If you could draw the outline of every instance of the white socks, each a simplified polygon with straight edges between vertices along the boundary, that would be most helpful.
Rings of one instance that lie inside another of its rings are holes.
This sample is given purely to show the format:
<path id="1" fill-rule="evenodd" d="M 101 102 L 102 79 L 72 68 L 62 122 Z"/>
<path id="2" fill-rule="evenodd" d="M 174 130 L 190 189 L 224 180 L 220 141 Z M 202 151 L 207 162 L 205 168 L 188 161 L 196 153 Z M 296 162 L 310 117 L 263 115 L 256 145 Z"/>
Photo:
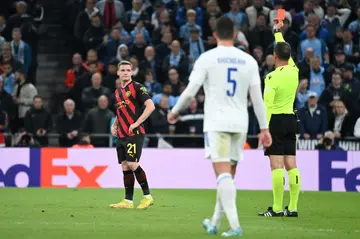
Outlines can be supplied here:
<path id="1" fill-rule="evenodd" d="M 211 225 L 216 227 L 219 228 L 220 226 L 221 220 L 225 213 L 222 206 L 220 199 L 219 191 L 218 193 L 217 191 L 216 203 L 214 213 L 211 220 Z"/>
<path id="2" fill-rule="evenodd" d="M 231 228 L 236 229 L 240 227 L 237 210 L 236 203 L 236 189 L 235 184 L 230 173 L 223 173 L 218 176 L 217 181 L 217 192 L 219 199 L 215 205 L 220 205 L 215 207 L 215 212 L 212 221 L 212 225 L 217 225 L 213 223 L 221 219 L 220 215 L 222 210 L 221 209 L 225 212 Z M 219 208 L 221 210 L 216 210 Z M 220 219 L 216 219 L 219 218 L 220 217 Z"/>

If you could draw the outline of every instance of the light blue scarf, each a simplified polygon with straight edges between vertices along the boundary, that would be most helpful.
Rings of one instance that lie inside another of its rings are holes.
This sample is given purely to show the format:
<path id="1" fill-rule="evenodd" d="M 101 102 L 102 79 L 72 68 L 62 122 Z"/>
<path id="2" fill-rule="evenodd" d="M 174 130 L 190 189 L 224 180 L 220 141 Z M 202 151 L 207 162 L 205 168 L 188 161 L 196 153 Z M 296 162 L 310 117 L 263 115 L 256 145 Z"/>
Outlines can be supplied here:
<path id="1" fill-rule="evenodd" d="M 15 50 L 14 42 L 12 40 L 11 43 L 12 53 L 15 59 L 19 61 L 23 64 L 24 64 L 25 56 L 25 43 L 21 40 L 20 40 L 18 48 L 18 50 L 16 53 Z"/>
<path id="2" fill-rule="evenodd" d="M 180 63 L 181 58 L 183 53 L 180 50 L 178 54 L 176 55 L 178 56 L 174 56 L 173 54 L 170 54 L 170 58 L 169 59 L 170 66 L 173 66 L 178 67 Z"/>
<path id="3" fill-rule="evenodd" d="M 191 57 L 194 61 L 194 63 L 205 50 L 204 49 L 204 44 L 202 39 L 200 38 L 199 37 L 198 41 L 191 41 L 190 44 L 190 55 Z"/>

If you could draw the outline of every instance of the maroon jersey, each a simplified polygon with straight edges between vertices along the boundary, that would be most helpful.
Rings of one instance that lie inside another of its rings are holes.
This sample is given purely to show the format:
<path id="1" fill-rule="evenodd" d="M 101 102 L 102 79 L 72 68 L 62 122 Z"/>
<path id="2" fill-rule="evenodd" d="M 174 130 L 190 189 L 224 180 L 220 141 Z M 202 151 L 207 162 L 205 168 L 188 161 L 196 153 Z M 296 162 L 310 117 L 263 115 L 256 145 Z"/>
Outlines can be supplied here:
<path id="1" fill-rule="evenodd" d="M 129 137 L 135 135 L 129 133 L 129 129 L 130 125 L 136 122 L 143 112 L 143 108 L 145 100 L 151 99 L 145 87 L 139 83 L 132 80 L 129 84 L 124 87 L 119 88 L 115 90 L 116 105 L 116 109 L 117 119 L 119 123 L 118 132 L 118 137 L 121 138 Z M 145 130 L 143 124 L 133 131 L 134 133 L 139 134 L 145 134 Z"/>

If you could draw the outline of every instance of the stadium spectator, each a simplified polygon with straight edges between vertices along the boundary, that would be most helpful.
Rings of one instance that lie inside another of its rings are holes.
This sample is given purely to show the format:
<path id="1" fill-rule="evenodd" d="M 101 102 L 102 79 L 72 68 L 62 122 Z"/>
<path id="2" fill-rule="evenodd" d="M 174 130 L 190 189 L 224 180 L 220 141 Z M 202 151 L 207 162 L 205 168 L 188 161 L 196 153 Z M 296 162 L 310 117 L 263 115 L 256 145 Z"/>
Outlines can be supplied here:
<path id="1" fill-rule="evenodd" d="M 25 75 L 23 71 L 18 69 L 15 73 L 15 79 L 17 83 L 13 90 L 12 95 L 14 102 L 16 106 L 15 114 L 15 118 L 12 125 L 12 131 L 16 133 L 19 129 L 24 127 L 24 119 L 27 111 L 32 107 L 34 98 L 38 93 L 37 94 L 37 89 L 35 87 L 32 83 L 26 81 Z"/>
<path id="2" fill-rule="evenodd" d="M 356 42 L 359 43 L 360 43 L 360 36 L 359 32 L 360 26 L 360 5 L 358 5 L 356 9 L 356 15 L 357 19 L 353 21 L 349 24 L 348 28 L 355 36 L 355 37 L 357 36 Z"/>
<path id="3" fill-rule="evenodd" d="M 344 150 L 336 144 L 335 139 L 335 134 L 331 131 L 326 131 L 324 135 L 324 137 L 319 144 L 315 146 L 315 149 L 322 150 Z"/>
<path id="4" fill-rule="evenodd" d="M 84 39 L 83 40 L 85 45 L 86 51 L 90 50 L 91 49 L 96 49 L 103 41 L 104 37 L 106 34 L 105 30 L 101 24 L 101 20 L 99 15 L 93 15 L 91 18 L 91 24 L 89 28 L 87 30 L 84 35 Z"/>
<path id="5" fill-rule="evenodd" d="M 248 113 L 249 117 L 248 134 L 251 135 L 257 135 L 260 131 L 259 125 L 257 120 L 253 105 L 251 101 L 251 99 L 249 95 L 248 96 L 249 103 L 248 106 Z M 199 108 L 201 107 L 198 106 L 199 109 L 203 110 L 203 107 Z M 200 102 L 199 97 L 199 95 L 197 101 Z"/>
<path id="6" fill-rule="evenodd" d="M 244 12 L 240 11 L 239 1 L 237 0 L 231 0 L 230 5 L 230 11 L 224 14 L 224 16 L 231 18 L 235 24 L 236 28 L 240 29 L 244 30 L 243 31 L 247 29 L 247 26 L 248 22 L 246 14 Z M 213 12 L 216 13 L 215 11 Z M 215 15 L 217 14 L 213 14 Z"/>
<path id="7" fill-rule="evenodd" d="M 305 39 L 300 42 L 299 59 L 299 60 L 303 60 L 305 56 L 305 51 L 310 48 L 314 50 L 314 55 L 315 57 L 319 57 L 321 65 L 325 62 L 329 62 L 328 50 L 327 49 L 325 42 L 317 38 L 316 39 L 315 33 L 316 35 L 316 29 L 314 25 L 308 25 L 306 29 L 306 33 L 307 39 Z"/>
<path id="8" fill-rule="evenodd" d="M 332 75 L 332 79 L 331 83 L 322 93 L 319 100 L 319 103 L 325 107 L 326 107 L 327 112 L 331 112 L 334 105 L 338 100 L 340 100 L 344 101 L 345 97 L 345 91 L 343 86 L 342 85 L 343 81 L 340 73 L 336 72 L 335 71 Z"/>
<path id="9" fill-rule="evenodd" d="M 310 71 L 309 86 L 309 90 L 316 93 L 318 97 L 319 96 L 320 96 L 324 90 L 326 85 L 325 77 L 324 72 L 325 72 L 323 67 L 321 66 L 320 65 L 320 61 L 318 57 L 313 57 L 310 61 L 311 68 Z"/>
<path id="10" fill-rule="evenodd" d="M 142 84 L 144 82 L 145 78 L 144 73 L 139 67 L 139 62 L 136 56 L 134 56 L 130 57 L 130 60 L 129 60 L 132 65 L 132 69 L 133 73 L 132 78 L 133 80 Z"/>
<path id="11" fill-rule="evenodd" d="M 12 32 L 14 28 L 19 28 L 24 24 L 33 22 L 33 17 L 28 14 L 27 13 L 27 6 L 26 2 L 22 1 L 18 1 L 17 3 L 16 1 L 16 13 L 10 16 L 6 23 L 6 27 L 3 33 L 3 36 L 8 40 L 12 39 L 11 38 Z"/>
<path id="12" fill-rule="evenodd" d="M 149 120 L 150 126 L 149 133 L 169 134 L 169 125 L 167 120 L 167 116 L 169 107 L 168 108 L 169 102 L 169 97 L 165 95 L 162 95 L 161 97 L 158 105 L 156 105 L 156 109 L 154 111 L 151 115 Z M 158 139 L 156 138 L 151 138 L 149 144 L 150 147 L 154 146 L 156 147 L 158 143 Z"/>
<path id="13" fill-rule="evenodd" d="M 171 95 L 174 96 L 179 96 L 180 94 L 180 92 L 181 82 L 179 78 L 179 74 L 176 68 L 170 68 L 168 72 L 168 74 L 169 84 L 170 84 L 172 88 Z"/>
<path id="14" fill-rule="evenodd" d="M 104 24 L 106 28 L 106 29 L 110 30 L 116 23 L 116 22 L 124 19 L 125 15 L 125 10 L 124 5 L 122 1 L 112 0 L 100 0 L 96 5 L 97 9 L 98 8 L 100 13 L 104 20 Z"/>
<path id="15" fill-rule="evenodd" d="M 191 37 L 190 30 L 194 29 L 194 28 L 198 30 L 200 35 L 201 36 L 202 36 L 202 32 L 201 25 L 197 25 L 196 22 L 196 11 L 192 9 L 189 9 L 187 12 L 187 20 L 186 24 L 182 25 L 179 32 L 179 39 L 182 41 L 186 41 L 190 40 Z"/>
<path id="16" fill-rule="evenodd" d="M 222 16 L 222 14 L 221 10 L 218 5 L 217 0 L 209 0 L 206 5 L 206 11 L 204 12 L 203 19 L 203 24 L 202 26 L 204 39 L 208 39 L 209 34 L 206 35 L 205 33 L 211 32 L 211 34 L 213 30 L 209 23 L 211 18 L 214 19 L 216 19 Z M 245 17 L 246 19 L 246 15 L 244 15 Z"/>
<path id="17" fill-rule="evenodd" d="M 99 61 L 97 52 L 93 49 L 90 49 L 87 53 L 86 62 L 82 63 L 86 70 L 90 71 L 88 66 L 89 64 L 89 62 L 96 62 L 97 64 L 97 71 L 98 73 L 102 73 L 104 70 L 104 64 L 103 64 L 100 62 Z"/>
<path id="18" fill-rule="evenodd" d="M 318 103 L 318 97 L 316 92 L 309 92 L 308 97 L 308 104 L 303 108 L 299 110 L 300 126 L 300 137 L 306 139 L 322 139 L 323 135 L 328 128 L 328 120 L 327 115 L 326 108 Z"/>
<path id="19" fill-rule="evenodd" d="M 336 48 L 334 52 L 333 63 L 327 68 L 326 73 L 326 79 L 331 79 L 333 72 L 342 72 L 344 69 L 346 61 L 346 57 L 342 48 Z"/>
<path id="20" fill-rule="evenodd" d="M 154 11 L 151 16 L 151 23 L 152 29 L 154 29 L 159 28 L 161 20 L 161 13 L 167 11 L 163 2 L 159 1 L 157 1 L 154 6 Z"/>
<path id="21" fill-rule="evenodd" d="M 348 110 L 352 115 L 356 116 L 360 116 L 360 83 L 359 79 L 355 78 L 354 75 L 354 67 L 353 65 L 349 63 L 345 65 L 343 73 L 344 82 L 344 87 L 346 94 L 347 98 L 346 103 L 345 101 Z"/>
<path id="22" fill-rule="evenodd" d="M 84 121 L 82 125 L 83 125 L 81 132 L 92 134 L 108 134 L 111 120 L 114 115 L 115 114 L 108 109 L 108 98 L 103 95 L 98 98 L 98 106 L 92 109 L 88 112 Z M 109 137 L 105 136 L 106 137 L 98 137 L 94 136 L 90 138 L 92 143 L 95 147 L 109 147 Z"/>
<path id="23" fill-rule="evenodd" d="M 185 24 L 187 23 L 187 14 L 190 9 L 195 11 L 195 14 L 196 18 L 195 22 L 198 26 L 202 26 L 203 20 L 203 12 L 201 8 L 197 6 L 197 0 L 184 0 L 183 3 L 183 7 L 181 7 L 177 9 L 176 18 L 176 22 L 178 27 L 180 28 Z"/>
<path id="24" fill-rule="evenodd" d="M 358 138 L 360 138 L 360 116 L 356 121 L 356 123 L 354 127 L 354 136 Z"/>
<path id="25" fill-rule="evenodd" d="M 157 44 L 155 48 L 156 61 L 160 63 L 163 63 L 165 58 L 171 53 L 171 46 L 173 38 L 173 34 L 172 36 L 171 32 L 165 32 L 162 37 L 161 39 L 161 43 Z M 159 79 L 159 82 L 163 83 L 164 82 L 163 79 Z M 163 73 L 162 71 L 161 73 Z"/>
<path id="26" fill-rule="evenodd" d="M 94 148 L 94 147 L 91 143 L 91 139 L 89 134 L 83 133 L 82 133 L 79 138 L 80 138 L 78 142 L 78 143 L 73 145 L 72 148 Z"/>
<path id="27" fill-rule="evenodd" d="M 91 86 L 91 78 L 93 74 L 97 72 L 98 67 L 98 63 L 94 62 L 89 62 L 88 65 L 88 69 L 89 71 L 84 73 L 83 75 L 76 80 L 74 86 L 69 93 L 69 98 L 73 99 L 77 108 L 77 110 L 83 111 L 84 110 L 81 97 L 82 97 L 82 93 L 84 89 L 90 86 Z"/>
<path id="28" fill-rule="evenodd" d="M 188 107 L 185 111 L 180 114 L 180 121 L 176 126 L 176 131 L 179 133 L 192 135 L 193 136 L 197 134 L 201 134 L 202 131 L 203 133 L 203 122 L 204 114 L 202 110 L 198 109 L 197 105 L 197 101 L 194 97 L 194 99 L 192 99 Z M 188 139 L 182 140 L 181 145 L 183 147 L 203 147 L 203 139 L 199 138 L 195 138 L 190 140 Z M 176 143 L 179 143 L 178 139 Z"/>
<path id="29" fill-rule="evenodd" d="M 111 94 L 109 89 L 108 88 L 101 85 L 102 81 L 102 75 L 98 73 L 94 73 L 91 78 L 91 82 L 92 86 L 85 88 L 82 93 L 82 99 L 84 110 L 85 113 L 89 111 L 92 108 L 96 107 L 98 99 L 100 96 L 105 95 L 109 99 Z"/>
<path id="30" fill-rule="evenodd" d="M 161 97 L 165 95 L 165 96 L 169 97 L 168 100 L 168 108 L 172 108 L 176 103 L 177 98 L 173 96 L 172 95 L 172 87 L 170 83 L 165 83 L 163 86 L 162 93 L 157 94 L 152 97 L 152 100 L 156 106 L 157 105 L 160 103 Z"/>
<path id="31" fill-rule="evenodd" d="M 19 28 L 14 28 L 12 32 L 12 40 L 10 44 L 11 44 L 12 52 L 14 59 L 22 63 L 25 73 L 28 73 L 31 65 L 32 55 L 31 50 L 29 46 L 26 42 L 22 41 L 22 37 L 21 32 Z"/>
<path id="32" fill-rule="evenodd" d="M 76 80 L 85 73 L 86 69 L 83 65 L 82 62 L 82 58 L 80 54 L 79 53 L 75 53 L 72 58 L 72 68 L 67 70 L 66 75 L 65 84 L 66 88 L 73 88 Z"/>
<path id="33" fill-rule="evenodd" d="M 85 51 L 83 44 L 83 40 L 85 35 L 85 32 L 88 30 L 91 25 L 91 20 L 92 16 L 99 14 L 99 9 L 95 7 L 95 0 L 86 0 L 86 6 L 84 10 L 83 10 L 79 13 L 78 14 L 76 18 L 74 30 L 74 35 L 77 41 L 76 45 L 76 49 L 83 55 Z"/>
<path id="34" fill-rule="evenodd" d="M 275 70 L 275 60 L 274 56 L 270 54 L 271 55 L 267 55 L 266 58 L 265 62 L 261 65 L 260 70 L 260 74 L 262 86 L 262 92 L 264 89 L 264 80 L 267 74 Z"/>
<path id="35" fill-rule="evenodd" d="M 337 29 L 343 27 L 345 23 L 348 19 L 350 17 L 351 11 L 350 9 L 346 8 L 337 9 L 337 7 L 335 3 L 331 2 L 327 4 L 327 14 L 326 14 L 324 19 L 321 23 L 322 26 L 327 30 L 329 34 L 329 38 L 330 42 L 333 42 L 335 35 Z"/>
<path id="36" fill-rule="evenodd" d="M 137 33 L 135 37 L 135 41 L 133 45 L 130 47 L 129 51 L 130 55 L 134 56 L 140 61 L 141 61 L 145 60 L 144 53 L 144 52 L 146 48 L 146 43 L 144 37 L 144 35 L 140 33 Z"/>
<path id="37" fill-rule="evenodd" d="M 111 39 L 105 39 L 105 41 L 99 46 L 98 53 L 100 59 L 104 65 L 108 65 L 107 64 L 112 58 L 116 57 L 118 48 L 121 44 L 121 38 L 120 40 L 121 34 L 119 28 L 117 28 L 113 27 L 111 31 Z"/>
<path id="38" fill-rule="evenodd" d="M 309 24 L 307 24 L 306 28 L 300 35 L 300 40 L 306 40 L 304 39 L 308 38 L 308 27 L 311 26 L 314 28 L 314 37 L 322 41 L 326 44 L 327 44 L 331 43 L 329 37 L 329 33 L 326 28 L 322 27 L 320 24 L 320 19 L 318 15 L 314 14 L 310 14 L 308 17 Z"/>
<path id="39" fill-rule="evenodd" d="M 0 77 L 0 112 L 6 112 L 9 120 L 12 120 L 14 115 L 14 110 L 15 110 L 13 101 L 11 95 L 12 94 L 7 93 L 4 88 L 4 79 Z M 11 123 L 10 121 L 9 123 Z"/>
<path id="40" fill-rule="evenodd" d="M 162 88 L 161 87 L 160 83 L 154 80 L 154 74 L 152 70 L 151 69 L 147 69 L 145 72 L 145 80 L 144 85 L 146 88 L 150 96 L 153 96 L 157 94 L 161 93 Z"/>
<path id="41" fill-rule="evenodd" d="M 152 70 L 153 80 L 157 82 L 161 74 L 161 66 L 156 61 L 155 50 L 153 46 L 149 46 L 145 48 L 144 56 L 145 58 L 140 64 L 140 68 L 143 72 L 150 68 L 151 72 Z"/>
<path id="42" fill-rule="evenodd" d="M 340 46 L 343 50 L 345 55 L 348 56 L 354 55 L 355 56 L 359 56 L 359 46 L 354 43 L 353 40 L 353 36 L 351 32 L 352 31 L 346 30 L 343 31 L 342 40 L 343 40 Z"/>
<path id="43" fill-rule="evenodd" d="M 274 21 L 277 17 L 277 10 L 279 9 L 283 9 L 284 7 L 284 0 L 275 0 L 274 3 L 274 9 L 269 12 L 269 26 L 272 28 L 274 25 Z M 288 22 L 288 24 L 291 28 L 292 21 L 292 17 L 290 12 L 286 11 L 285 16 L 285 18 Z M 287 42 L 286 39 L 285 39 L 286 43 Z M 291 43 L 290 45 L 292 46 Z"/>
<path id="44" fill-rule="evenodd" d="M 190 37 L 186 42 L 185 40 L 182 48 L 187 55 L 189 60 L 190 65 L 191 69 L 192 67 L 195 62 L 200 56 L 206 50 L 204 41 L 202 39 L 200 36 L 200 33 L 198 29 L 194 28 L 190 29 Z"/>
<path id="45" fill-rule="evenodd" d="M 48 137 L 47 135 L 50 131 L 52 127 L 52 117 L 50 113 L 43 107 L 43 101 L 42 97 L 37 95 L 33 99 L 33 105 L 27 112 L 24 118 L 24 125 L 27 133 L 28 133 L 32 134 L 35 140 L 39 142 L 41 146 L 47 146 L 49 142 L 48 141 Z"/>
<path id="46" fill-rule="evenodd" d="M 264 6 L 262 0 L 253 0 L 253 4 L 247 8 L 246 8 L 245 12 L 246 12 L 250 29 L 254 28 L 257 22 L 259 15 L 264 15 L 266 19 L 267 18 L 268 18 L 270 11 L 270 9 L 269 8 Z"/>
<path id="47" fill-rule="evenodd" d="M 170 16 L 168 11 L 164 11 L 160 13 L 159 26 L 153 30 L 152 35 L 152 43 L 155 45 L 161 44 L 162 38 L 166 33 L 171 33 L 173 37 L 174 36 L 177 36 L 177 31 L 175 27 L 173 25 L 171 21 Z"/>
<path id="48" fill-rule="evenodd" d="M 349 113 L 346 108 L 344 103 L 342 101 L 338 100 L 333 104 L 333 108 L 332 115 L 330 112 L 329 116 L 329 120 L 328 129 L 333 131 L 335 135 L 335 138 L 342 138 L 346 137 L 353 136 L 354 122 L 353 116 L 349 114 Z"/>
<path id="49" fill-rule="evenodd" d="M 42 146 L 36 141 L 32 135 L 27 133 L 25 130 L 26 129 L 22 129 L 20 133 L 15 136 L 17 136 L 15 140 L 15 146 L 13 147 L 24 147 L 37 148 Z"/>
<path id="50" fill-rule="evenodd" d="M 9 120 L 6 112 L 5 111 L 1 111 L 1 108 L 0 110 L 0 147 L 5 147 L 5 137 L 4 133 L 6 133 L 8 128 Z"/>
<path id="51" fill-rule="evenodd" d="M 177 68 L 181 78 L 183 78 L 187 76 L 189 72 L 189 68 L 188 64 L 189 62 L 188 58 L 181 48 L 180 43 L 179 41 L 175 40 L 171 43 L 171 51 L 169 55 L 165 57 L 165 58 L 162 65 L 162 72 L 164 73 L 168 72 L 169 67 L 173 67 Z"/>
<path id="52" fill-rule="evenodd" d="M 308 99 L 308 79 L 306 78 L 301 78 L 299 84 L 296 96 L 296 109 L 298 109 L 298 110 L 305 107 L 307 103 Z"/>
<path id="53" fill-rule="evenodd" d="M 0 73 L 3 73 L 3 66 L 5 62 L 10 62 L 12 66 L 13 71 L 20 70 L 24 69 L 22 63 L 15 59 L 12 54 L 12 48 L 10 43 L 6 42 L 2 45 L 2 54 L 0 57 Z"/>
<path id="54" fill-rule="evenodd" d="M 75 103 L 72 99 L 67 99 L 64 103 L 64 112 L 58 115 L 56 121 L 56 130 L 59 135 L 59 145 L 62 147 L 70 147 L 75 144 L 78 140 L 79 133 L 81 126 L 83 118 L 82 119 L 82 114 L 76 111 L 75 110 Z"/>
<path id="55" fill-rule="evenodd" d="M 139 20 L 143 21 L 145 28 L 151 29 L 151 21 L 150 16 L 149 16 L 147 11 L 143 11 L 142 6 L 143 8 L 143 1 L 141 0 L 133 0 L 132 3 L 132 9 L 126 12 L 124 22 L 125 29 L 130 32 L 131 31 L 134 29 L 138 21 Z"/>
<path id="56" fill-rule="evenodd" d="M 131 31 L 130 36 L 130 44 L 136 43 L 136 38 L 138 34 L 142 34 L 141 35 L 143 39 L 143 44 L 147 45 L 151 43 L 151 37 L 149 32 L 148 29 L 145 28 L 143 20 L 138 20 L 134 29 Z"/>
<path id="57" fill-rule="evenodd" d="M 122 44 L 118 47 L 117 54 L 116 58 L 119 62 L 123 60 L 127 60 L 128 62 L 129 58 L 129 53 L 128 48 L 126 44 Z"/>
<path id="58" fill-rule="evenodd" d="M 216 38 L 215 40 L 214 35 L 216 24 L 216 17 L 210 17 L 207 22 L 208 26 L 203 30 L 203 38 L 205 41 L 205 46 L 206 50 L 209 50 L 215 48 L 217 45 Z M 238 34 L 236 40 L 238 45 L 245 45 L 247 48 L 249 45 L 245 36 L 242 31 L 238 31 Z"/>
<path id="59" fill-rule="evenodd" d="M 10 62 L 5 62 L 3 65 L 3 73 L 0 77 L 3 81 L 3 88 L 8 94 L 12 94 L 14 88 L 16 83 L 15 80 L 15 75 L 13 72 L 12 66 Z"/>
<path id="60" fill-rule="evenodd" d="M 263 50 L 264 49 L 260 46 L 255 46 L 252 51 L 253 54 L 252 54 L 255 59 L 257 62 L 260 68 L 263 63 L 265 56 Z"/>
<path id="61" fill-rule="evenodd" d="M 0 14 L 0 36 L 2 36 L 4 31 L 6 27 L 6 19 L 4 15 Z"/>
<path id="62" fill-rule="evenodd" d="M 116 86 L 115 82 L 118 77 L 117 74 L 117 68 L 119 61 L 116 59 L 112 59 L 109 63 L 107 67 L 107 72 L 105 76 L 103 76 L 102 81 L 102 85 L 110 90 L 110 94 L 111 93 L 115 92 Z"/>
<path id="63" fill-rule="evenodd" d="M 304 27 L 308 24 L 308 20 L 307 19 L 310 15 L 315 13 L 313 1 L 309 0 L 305 0 L 303 4 L 303 9 L 299 12 L 295 13 L 292 18 L 293 20 L 292 26 L 293 28 L 296 32 L 300 32 L 300 30 L 304 29 Z"/>

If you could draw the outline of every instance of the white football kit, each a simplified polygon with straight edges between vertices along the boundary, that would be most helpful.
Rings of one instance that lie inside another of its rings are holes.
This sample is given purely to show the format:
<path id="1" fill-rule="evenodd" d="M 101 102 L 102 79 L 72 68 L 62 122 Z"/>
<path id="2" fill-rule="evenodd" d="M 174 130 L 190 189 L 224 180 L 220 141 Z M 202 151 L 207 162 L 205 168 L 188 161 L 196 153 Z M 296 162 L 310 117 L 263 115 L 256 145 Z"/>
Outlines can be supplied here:
<path id="1" fill-rule="evenodd" d="M 222 162 L 239 161 L 242 157 L 242 150 L 247 137 L 248 125 L 248 92 L 250 94 L 256 115 L 261 129 L 268 128 L 267 123 L 265 109 L 261 91 L 261 84 L 258 64 L 252 56 L 235 47 L 218 46 L 214 49 L 208 51 L 202 54 L 195 63 L 189 79 L 189 84 L 181 95 L 177 103 L 172 110 L 173 113 L 178 113 L 187 106 L 191 100 L 196 94 L 202 85 L 205 93 L 204 118 L 205 148 L 206 158 L 210 158 L 215 162 Z"/>

